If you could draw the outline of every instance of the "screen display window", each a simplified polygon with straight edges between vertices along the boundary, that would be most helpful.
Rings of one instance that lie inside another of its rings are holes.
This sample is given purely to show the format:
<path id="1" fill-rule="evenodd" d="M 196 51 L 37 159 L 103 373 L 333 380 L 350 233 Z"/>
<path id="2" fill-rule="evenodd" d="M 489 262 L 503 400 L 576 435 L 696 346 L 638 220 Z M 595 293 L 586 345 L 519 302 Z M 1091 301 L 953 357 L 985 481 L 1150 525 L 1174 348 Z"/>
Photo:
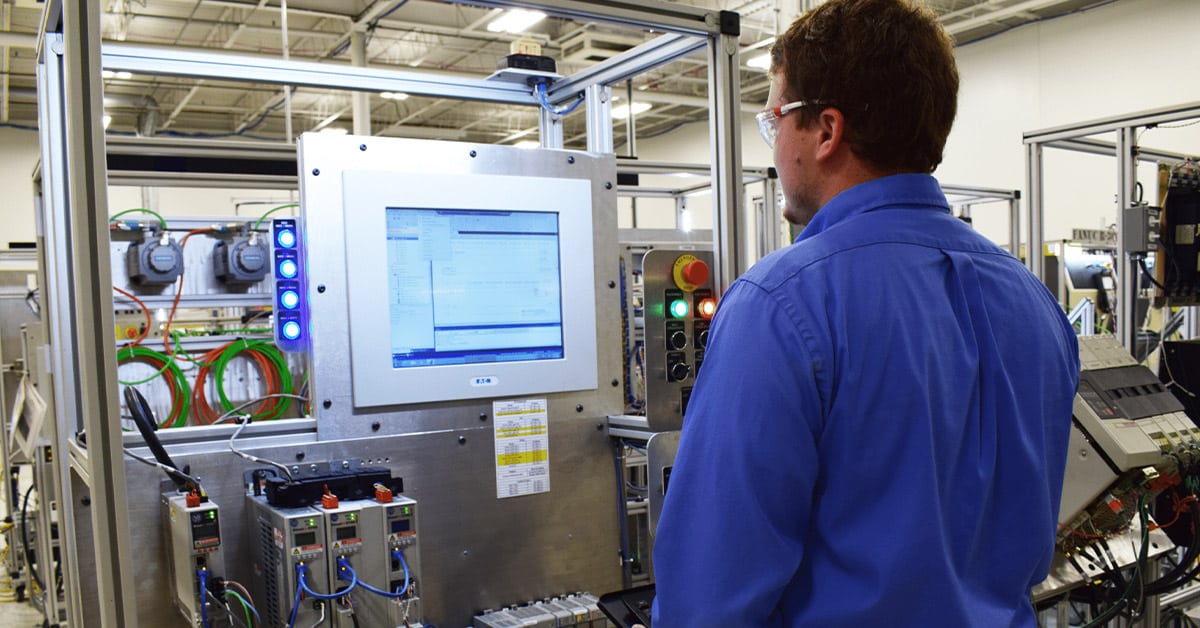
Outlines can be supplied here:
<path id="1" fill-rule="evenodd" d="M 356 538 L 357 534 L 356 530 L 356 526 L 342 526 L 344 527 L 337 528 L 335 534 L 337 540 L 342 540 L 342 541 Z"/>
<path id="2" fill-rule="evenodd" d="M 296 546 L 303 547 L 317 544 L 317 537 L 316 532 L 301 532 L 294 535 L 294 541 Z"/>
<path id="3" fill-rule="evenodd" d="M 405 208 L 386 208 L 387 265 L 392 367 L 396 369 L 462 364 L 560 359 L 564 357 L 559 218 L 556 212 Z"/>

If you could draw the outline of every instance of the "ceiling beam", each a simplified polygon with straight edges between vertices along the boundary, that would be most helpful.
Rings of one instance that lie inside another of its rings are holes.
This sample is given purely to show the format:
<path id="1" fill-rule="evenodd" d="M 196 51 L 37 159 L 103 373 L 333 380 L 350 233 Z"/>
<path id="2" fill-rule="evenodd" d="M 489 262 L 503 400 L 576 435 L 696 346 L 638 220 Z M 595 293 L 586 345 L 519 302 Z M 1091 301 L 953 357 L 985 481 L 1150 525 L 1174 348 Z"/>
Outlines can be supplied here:
<path id="1" fill-rule="evenodd" d="M 948 23 L 943 22 L 947 31 L 952 35 L 960 34 L 978 28 L 996 23 L 1004 19 L 1016 17 L 1023 13 L 1042 10 L 1066 3 L 1066 0 L 1027 0 L 1017 4 L 984 13 L 971 18 L 960 21 Z M 990 1 L 987 5 L 993 5 Z"/>

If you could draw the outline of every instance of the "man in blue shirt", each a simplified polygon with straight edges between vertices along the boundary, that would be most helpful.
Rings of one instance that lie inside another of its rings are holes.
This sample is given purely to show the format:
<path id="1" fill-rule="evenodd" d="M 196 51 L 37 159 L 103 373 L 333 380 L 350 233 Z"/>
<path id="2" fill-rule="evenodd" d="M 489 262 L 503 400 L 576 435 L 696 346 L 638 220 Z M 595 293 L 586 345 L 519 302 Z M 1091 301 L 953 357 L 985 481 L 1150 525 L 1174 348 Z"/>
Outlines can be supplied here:
<path id="1" fill-rule="evenodd" d="M 805 626 L 1034 627 L 1029 589 L 1046 576 L 1052 558 L 1070 422 L 1079 371 L 1076 338 L 1054 298 L 1020 262 L 952 216 L 932 172 L 937 166 L 955 115 L 958 79 L 950 41 L 931 13 L 905 0 L 831 0 L 798 19 L 773 46 L 769 109 L 758 116 L 762 135 L 773 147 L 789 220 L 807 225 L 793 245 L 760 261 L 724 294 L 691 402 L 655 542 L 656 597 L 653 628 L 724 626 Z"/>

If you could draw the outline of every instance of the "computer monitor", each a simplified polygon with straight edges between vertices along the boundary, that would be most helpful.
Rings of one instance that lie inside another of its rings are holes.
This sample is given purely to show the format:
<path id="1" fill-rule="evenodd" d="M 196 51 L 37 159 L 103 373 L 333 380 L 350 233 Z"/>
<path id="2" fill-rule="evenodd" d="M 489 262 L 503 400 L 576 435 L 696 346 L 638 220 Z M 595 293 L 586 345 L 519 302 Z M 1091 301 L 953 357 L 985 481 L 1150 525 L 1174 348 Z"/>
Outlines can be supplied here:
<path id="1" fill-rule="evenodd" d="M 366 407 L 592 389 L 597 387 L 593 242 L 591 213 L 592 183 L 586 179 L 354 170 L 342 173 L 349 333 L 354 407 Z"/>

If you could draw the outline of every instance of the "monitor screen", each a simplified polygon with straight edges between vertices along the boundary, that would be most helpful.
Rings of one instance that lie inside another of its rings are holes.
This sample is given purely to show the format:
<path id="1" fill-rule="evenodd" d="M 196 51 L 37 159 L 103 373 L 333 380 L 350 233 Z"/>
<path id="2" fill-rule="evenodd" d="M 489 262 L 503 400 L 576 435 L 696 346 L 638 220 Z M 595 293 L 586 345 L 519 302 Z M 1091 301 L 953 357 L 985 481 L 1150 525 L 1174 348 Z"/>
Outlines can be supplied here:
<path id="1" fill-rule="evenodd" d="M 352 170 L 342 173 L 337 221 L 310 217 L 306 248 L 310 266 L 328 271 L 311 275 L 318 286 L 313 300 L 313 351 L 331 361 L 348 359 L 353 402 L 356 408 L 594 389 L 598 385 L 596 293 L 612 291 L 596 284 L 592 201 L 597 183 L 589 179 L 496 175 Z M 332 197 L 321 197 L 321 185 L 304 188 L 309 213 L 332 210 Z M 345 293 L 334 280 L 344 267 Z M 343 377 L 339 367 L 328 367 L 327 376 Z M 324 183 L 324 175 L 305 179 Z"/>
<path id="2" fill-rule="evenodd" d="M 552 212 L 387 207 L 386 211 L 387 275 L 392 368 L 396 369 L 463 364 L 558 359 L 564 356 L 561 267 L 558 213 Z"/>

